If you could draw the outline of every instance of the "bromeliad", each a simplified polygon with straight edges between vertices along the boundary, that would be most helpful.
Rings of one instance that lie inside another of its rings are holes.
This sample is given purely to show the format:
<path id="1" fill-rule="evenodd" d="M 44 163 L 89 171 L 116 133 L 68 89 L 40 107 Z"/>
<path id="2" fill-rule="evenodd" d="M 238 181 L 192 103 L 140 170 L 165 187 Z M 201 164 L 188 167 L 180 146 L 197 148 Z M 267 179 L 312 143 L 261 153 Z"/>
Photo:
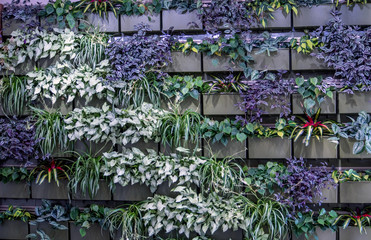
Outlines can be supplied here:
<path id="1" fill-rule="evenodd" d="M 42 184 L 46 178 L 47 176 L 48 178 L 48 183 L 52 182 L 51 181 L 52 176 L 54 177 L 54 181 L 55 181 L 58 187 L 59 187 L 59 179 L 66 178 L 69 180 L 69 177 L 66 170 L 62 168 L 62 166 L 63 162 L 61 161 L 57 161 L 53 160 L 51 161 L 46 161 L 42 163 L 34 169 L 32 171 L 30 174 L 30 177 L 37 172 L 38 172 L 38 174 L 36 180 L 36 184 Z M 69 167 L 65 165 L 63 166 L 68 169 L 69 169 Z"/>
<path id="2" fill-rule="evenodd" d="M 294 138 L 294 141 L 297 141 L 299 137 L 305 133 L 307 134 L 303 140 L 303 143 L 307 146 L 309 145 L 309 141 L 312 135 L 313 135 L 319 140 L 323 135 L 326 130 L 328 135 L 333 133 L 331 129 L 325 124 L 330 124 L 334 122 L 332 121 L 326 121 L 322 123 L 321 121 L 318 121 L 321 109 L 319 108 L 316 113 L 314 117 L 314 118 L 305 113 L 307 118 L 308 119 L 305 119 L 299 116 L 296 116 L 304 123 L 300 124 L 299 124 L 293 121 L 289 121 L 289 125 L 294 128 L 291 134 L 290 138 Z"/>
<path id="3" fill-rule="evenodd" d="M 350 224 L 351 222 L 356 226 L 358 227 L 361 234 L 364 232 L 367 234 L 365 227 L 370 225 L 371 222 L 370 207 L 367 207 L 362 210 L 358 209 L 357 207 L 355 211 L 349 208 L 344 209 L 350 213 L 346 214 L 343 214 L 339 215 L 337 219 L 334 221 L 333 225 L 337 225 L 341 220 L 342 222 L 343 229 L 347 228 Z M 343 209 L 338 209 L 341 210 Z"/>

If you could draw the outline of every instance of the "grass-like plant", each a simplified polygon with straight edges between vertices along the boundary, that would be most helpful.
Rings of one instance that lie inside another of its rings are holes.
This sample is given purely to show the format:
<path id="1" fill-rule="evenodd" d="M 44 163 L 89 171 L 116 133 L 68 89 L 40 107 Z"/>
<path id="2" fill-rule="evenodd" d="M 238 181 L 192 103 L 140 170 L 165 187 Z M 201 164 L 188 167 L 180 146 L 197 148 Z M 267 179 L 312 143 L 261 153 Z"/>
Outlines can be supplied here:
<path id="1" fill-rule="evenodd" d="M 35 173 L 36 174 L 37 174 L 36 180 L 36 184 L 41 184 L 45 181 L 46 177 L 48 179 L 48 183 L 51 183 L 52 179 L 52 177 L 55 182 L 59 188 L 59 180 L 65 178 L 70 179 L 68 173 L 69 167 L 62 161 L 58 161 L 52 160 L 50 161 L 44 161 L 31 171 L 30 176 L 31 179 Z"/>
<path id="2" fill-rule="evenodd" d="M 240 165 L 231 161 L 234 159 L 226 158 L 222 160 L 218 160 L 215 158 L 210 158 L 200 167 L 199 171 L 201 191 L 206 193 L 209 192 L 219 192 L 227 194 L 238 190 L 240 187 L 239 183 L 241 179 L 243 179 L 244 175 L 243 171 Z"/>
<path id="3" fill-rule="evenodd" d="M 125 208 L 117 208 L 110 211 L 107 215 L 105 222 L 108 222 L 109 230 L 112 236 L 117 232 L 117 230 L 121 228 L 121 239 L 126 239 L 137 240 L 144 239 L 146 235 L 146 229 L 142 219 L 142 214 L 140 208 L 140 204 L 133 204 Z"/>
<path id="4" fill-rule="evenodd" d="M 62 151 L 67 150 L 70 143 L 65 129 L 65 125 L 63 115 L 58 111 L 54 112 L 50 112 L 30 106 L 32 110 L 35 121 L 36 132 L 35 135 L 36 139 L 42 139 L 39 144 L 41 150 L 44 155 L 48 154 L 52 154 L 58 148 L 62 150 Z"/>
<path id="5" fill-rule="evenodd" d="M 90 155 L 79 155 L 79 156 L 73 164 L 71 168 L 71 179 L 69 185 L 73 192 L 76 193 L 79 189 L 85 196 L 87 193 L 92 200 L 99 190 L 99 182 L 101 175 L 100 171 L 104 163 L 100 157 L 94 157 Z"/>
<path id="6" fill-rule="evenodd" d="M 29 100 L 28 96 L 26 92 L 26 82 L 24 77 L 20 77 L 12 75 L 11 76 L 3 77 L 0 82 L 0 99 L 3 112 L 8 115 L 15 115 L 17 116 L 22 115 Z"/>
<path id="7" fill-rule="evenodd" d="M 75 65 L 80 66 L 84 64 L 88 64 L 90 66 L 95 70 L 96 65 L 102 61 L 106 59 L 105 51 L 108 44 L 108 35 L 101 33 L 96 29 L 94 29 L 93 33 L 90 32 L 83 35 L 79 40 L 79 45 L 74 62 Z"/>

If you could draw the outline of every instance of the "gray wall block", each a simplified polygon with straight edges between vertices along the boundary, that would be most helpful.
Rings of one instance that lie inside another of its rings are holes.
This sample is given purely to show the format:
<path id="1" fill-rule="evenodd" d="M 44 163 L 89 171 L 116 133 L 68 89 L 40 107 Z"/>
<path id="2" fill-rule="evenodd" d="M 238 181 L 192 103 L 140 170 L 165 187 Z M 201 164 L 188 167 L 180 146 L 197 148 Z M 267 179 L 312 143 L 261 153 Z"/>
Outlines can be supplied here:
<path id="1" fill-rule="evenodd" d="M 68 192 L 69 194 L 68 188 L 68 184 L 67 180 L 59 180 L 59 188 L 53 179 L 50 184 L 46 181 L 44 181 L 41 185 L 34 182 L 32 183 L 31 188 L 32 198 L 39 199 L 68 199 Z"/>
<path id="2" fill-rule="evenodd" d="M 246 141 L 242 142 L 236 141 L 238 140 L 233 140 L 229 139 L 227 145 L 225 146 L 220 142 L 218 142 L 212 143 L 211 139 L 208 145 L 208 141 L 204 140 L 204 149 L 205 155 L 206 157 L 210 157 L 213 155 L 217 158 L 233 157 L 236 158 L 246 158 Z"/>
<path id="3" fill-rule="evenodd" d="M 202 28 L 202 24 L 201 20 L 197 15 L 197 11 L 188 12 L 184 14 L 179 13 L 175 10 L 166 10 L 162 11 L 162 29 L 166 31 L 172 27 L 174 27 L 173 31 L 174 30 L 201 30 Z"/>
<path id="4" fill-rule="evenodd" d="M 339 113 L 358 113 L 362 111 L 367 111 L 365 112 L 371 113 L 371 92 L 355 92 L 355 94 L 339 93 Z"/>
<path id="5" fill-rule="evenodd" d="M 101 17 L 97 14 L 91 14 L 93 13 L 88 14 L 88 22 L 92 24 L 94 27 L 98 27 L 100 32 L 109 32 L 114 33 L 119 32 L 119 24 L 118 17 L 120 16 L 115 17 L 114 13 L 112 12 L 108 12 L 108 16 L 101 14 L 105 17 Z"/>
<path id="6" fill-rule="evenodd" d="M 175 73 L 173 72 L 179 73 L 183 73 L 182 72 L 186 73 L 191 72 L 201 72 L 201 54 L 194 53 L 194 52 L 187 54 L 185 54 L 181 52 L 173 52 L 171 53 L 172 59 L 172 63 L 171 63 L 163 70 L 166 72 Z"/>
<path id="7" fill-rule="evenodd" d="M 332 159 L 337 158 L 337 152 L 335 144 L 327 140 L 327 137 L 323 137 L 320 142 L 314 137 L 312 137 L 309 143 L 309 146 L 304 146 L 306 145 L 302 142 L 304 137 L 300 137 L 295 143 L 294 141 L 294 156 L 296 157 L 311 158 L 330 158 Z"/>
<path id="8" fill-rule="evenodd" d="M 294 14 L 293 23 L 294 23 L 294 27 L 303 27 L 318 26 L 322 26 L 326 24 L 330 19 L 332 19 L 331 11 L 334 7 L 334 5 L 330 4 L 326 4 L 322 5 L 309 7 L 302 7 L 298 8 L 298 15 Z"/>
<path id="9" fill-rule="evenodd" d="M 316 103 L 316 108 L 321 107 L 321 114 L 336 114 L 336 94 L 334 91 L 333 96 L 333 98 L 326 97 L 323 102 L 319 105 L 320 104 Z M 301 95 L 299 94 L 293 94 L 293 104 L 292 108 L 293 110 L 293 114 L 303 114 L 303 109 L 301 106 L 304 102 Z"/>
<path id="10" fill-rule="evenodd" d="M 25 239 L 25 237 L 28 233 L 28 223 L 18 220 L 5 220 L 4 222 L 0 224 L 0 239 L 4 240 L 17 239 Z"/>
<path id="11" fill-rule="evenodd" d="M 121 31 L 124 32 L 131 32 L 135 31 L 135 25 L 137 25 L 141 23 L 148 24 L 153 31 L 159 31 L 160 29 L 160 15 L 158 14 L 154 14 L 156 15 L 129 16 L 120 15 L 121 21 Z"/>
<path id="12" fill-rule="evenodd" d="M 343 203 L 370 203 L 371 201 L 371 182 L 365 181 L 363 182 L 346 182 L 340 183 L 340 202 Z"/>
<path id="13" fill-rule="evenodd" d="M 239 94 L 204 94 L 203 97 L 203 105 L 204 109 L 203 110 L 205 115 L 234 115 L 238 114 L 240 115 L 245 113 L 238 108 L 237 104 L 242 101 L 242 99 Z"/>
<path id="14" fill-rule="evenodd" d="M 328 70 L 332 68 L 327 67 L 323 60 L 318 59 L 314 56 L 308 55 L 310 54 L 299 53 L 295 50 L 291 50 L 292 60 L 292 70 Z"/>
<path id="15" fill-rule="evenodd" d="M 256 159 L 276 158 L 279 159 L 286 158 L 290 158 L 291 156 L 291 140 L 287 138 L 282 139 L 278 137 L 274 137 L 276 138 L 248 138 L 248 148 L 249 158 Z"/>
<path id="16" fill-rule="evenodd" d="M 5 184 L 5 183 L 0 182 L 0 198 L 29 198 L 30 196 L 30 187 L 28 183 L 24 182 L 16 183 L 18 182 L 10 182 Z"/>
<path id="17" fill-rule="evenodd" d="M 118 201 L 141 201 L 145 200 L 149 197 L 153 197 L 153 193 L 151 193 L 150 188 L 145 185 L 140 185 L 142 184 L 136 183 L 138 184 L 130 185 L 124 187 L 120 186 L 122 185 L 116 184 L 116 188 L 113 192 L 113 200 Z"/>

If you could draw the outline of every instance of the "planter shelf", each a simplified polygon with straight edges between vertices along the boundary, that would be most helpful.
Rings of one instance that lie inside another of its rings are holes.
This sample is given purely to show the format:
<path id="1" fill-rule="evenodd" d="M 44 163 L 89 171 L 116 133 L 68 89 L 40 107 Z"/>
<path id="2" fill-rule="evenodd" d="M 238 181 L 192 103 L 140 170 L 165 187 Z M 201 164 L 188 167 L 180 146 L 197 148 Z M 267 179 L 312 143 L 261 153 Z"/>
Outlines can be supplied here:
<path id="1" fill-rule="evenodd" d="M 364 234 L 361 234 L 358 227 L 354 227 L 353 226 L 349 227 L 345 228 L 347 229 L 339 228 L 339 240 L 370 240 L 369 229 L 369 227 L 366 227 L 366 230 L 368 234 L 362 233 Z"/>
<path id="2" fill-rule="evenodd" d="M 290 158 L 291 156 L 291 140 L 287 138 L 273 137 L 275 138 L 249 138 L 248 141 L 248 145 L 249 159 L 279 159 Z"/>
<path id="3" fill-rule="evenodd" d="M 316 102 L 315 109 L 316 109 L 319 107 L 321 107 L 321 113 L 324 114 L 336 114 L 336 94 L 337 93 L 333 92 L 333 98 L 326 97 L 323 102 L 319 105 Z M 303 109 L 301 106 L 301 105 L 303 102 L 303 100 L 300 94 L 293 94 L 293 107 L 292 105 L 293 110 L 293 114 L 303 114 Z"/>
<path id="4" fill-rule="evenodd" d="M 180 112 L 183 113 L 187 110 L 189 109 L 198 113 L 201 113 L 201 100 L 200 102 L 201 97 L 200 95 L 198 99 L 191 98 L 193 97 L 188 97 L 185 99 L 179 104 Z M 168 105 L 169 103 L 173 103 L 174 98 L 170 98 L 172 99 L 162 100 L 161 104 L 161 108 L 165 110 L 172 110 L 172 105 Z"/>
<path id="5" fill-rule="evenodd" d="M 36 233 L 37 230 L 43 230 L 51 239 L 56 240 L 69 240 L 69 231 L 68 229 L 64 230 L 61 230 L 53 228 L 48 222 L 43 222 L 41 223 L 37 223 L 37 225 L 30 225 L 30 233 Z M 61 224 L 68 228 L 68 222 L 58 222 L 58 224 Z"/>
<path id="6" fill-rule="evenodd" d="M 0 183 L 0 199 L 3 198 L 29 198 L 30 196 L 30 187 L 28 183 L 24 182 L 17 183 L 15 182 L 10 182 L 5 184 L 1 182 Z"/>
<path id="7" fill-rule="evenodd" d="M 331 68 L 327 67 L 323 60 L 321 60 L 309 54 L 299 53 L 295 50 L 291 50 L 292 62 L 292 70 L 331 70 Z"/>
<path id="8" fill-rule="evenodd" d="M 141 201 L 145 200 L 149 197 L 153 197 L 153 193 L 151 193 L 150 189 L 148 186 L 137 183 L 137 184 L 132 185 L 128 185 L 124 187 L 118 184 L 116 184 L 116 188 L 113 192 L 113 200 L 118 201 Z"/>
<path id="9" fill-rule="evenodd" d="M 86 230 L 86 235 L 83 237 L 81 237 L 81 235 L 79 231 L 80 230 L 80 226 L 76 226 L 74 223 L 70 222 L 69 225 L 70 236 L 70 240 L 109 240 L 110 238 L 109 231 L 107 230 L 102 230 L 100 225 L 96 223 L 92 224 L 89 229 Z"/>
<path id="10" fill-rule="evenodd" d="M 205 115 L 242 115 L 245 113 L 238 109 L 237 104 L 242 101 L 242 99 L 239 94 L 204 94 L 203 97 L 203 111 Z"/>
<path id="11" fill-rule="evenodd" d="M 130 16 L 122 15 L 120 16 L 121 24 L 121 32 L 135 32 L 135 26 L 141 23 L 148 24 L 151 30 L 154 31 L 160 31 L 160 15 L 158 14 L 153 14 L 155 15 Z"/>
<path id="12" fill-rule="evenodd" d="M 108 12 L 108 16 L 107 16 L 104 14 L 103 13 L 101 18 L 98 14 L 88 14 L 88 22 L 92 24 L 93 26 L 98 28 L 100 32 L 104 32 L 117 33 L 119 32 L 119 25 L 118 16 L 116 17 L 113 12 Z"/>
<path id="13" fill-rule="evenodd" d="M 83 194 L 78 188 L 77 193 L 72 192 L 72 199 L 75 200 L 89 200 L 102 201 L 106 200 L 107 201 L 111 200 L 111 192 L 107 182 L 104 180 L 100 180 L 99 183 L 99 189 L 97 195 L 92 198 L 91 199 L 88 193 L 84 194 Z"/>
<path id="14" fill-rule="evenodd" d="M 321 158 L 336 159 L 337 157 L 337 153 L 336 148 L 334 144 L 327 140 L 327 137 L 322 137 L 322 138 L 319 142 L 313 135 L 310 140 L 309 145 L 307 146 L 302 142 L 304 137 L 300 137 L 295 143 L 294 141 L 294 156 L 297 157 L 309 158 L 312 159 Z"/>
<path id="15" fill-rule="evenodd" d="M 348 181 L 350 182 L 344 182 L 340 184 L 340 202 L 343 203 L 370 203 L 371 201 L 371 182 L 367 181 L 358 182 L 354 182 Z"/>
<path id="16" fill-rule="evenodd" d="M 340 149 L 340 153 L 339 151 L 340 158 L 349 158 L 356 159 L 363 158 L 361 159 L 371 158 L 371 154 L 368 154 L 366 150 L 359 154 L 353 154 L 353 144 L 357 141 L 353 139 L 349 139 L 341 138 L 340 141 L 339 147 Z"/>
<path id="17" fill-rule="evenodd" d="M 322 26 L 328 23 L 328 21 L 332 19 L 331 11 L 334 7 L 334 5 L 330 4 L 326 4 L 322 5 L 309 7 L 304 7 L 298 8 L 298 14 L 293 14 L 293 19 L 294 27 L 296 28 L 313 27 Z"/>
<path id="18" fill-rule="evenodd" d="M 37 199 L 68 199 L 68 195 L 69 193 L 68 188 L 68 184 L 67 180 L 59 180 L 59 188 L 57 185 L 53 180 L 50 184 L 46 181 L 45 181 L 41 184 L 37 184 L 34 182 L 32 183 L 31 188 L 32 198 Z"/>
<path id="19" fill-rule="evenodd" d="M 162 29 L 166 31 L 172 27 L 173 27 L 173 30 L 202 30 L 202 24 L 201 20 L 197 15 L 197 11 L 188 12 L 184 14 L 179 13 L 175 10 L 168 10 L 166 11 L 162 11 Z"/>
<path id="20" fill-rule="evenodd" d="M 233 140 L 229 139 L 227 145 L 225 146 L 220 142 L 211 143 L 213 142 L 211 140 L 209 144 L 208 145 L 208 141 L 204 140 L 204 153 L 206 157 L 211 157 L 214 155 L 215 158 L 227 158 L 225 157 L 241 158 L 245 159 L 246 157 L 246 141 L 242 142 L 235 140 Z"/>
<path id="21" fill-rule="evenodd" d="M 342 18 L 344 23 L 348 25 L 370 25 L 371 23 L 371 3 L 366 3 L 368 4 L 354 4 L 354 6 L 348 7 L 344 4 L 340 6 L 341 18 Z"/>
<path id="22" fill-rule="evenodd" d="M 276 52 L 272 52 L 269 56 L 264 53 L 260 54 L 254 54 L 258 51 L 253 50 L 251 55 L 255 61 L 249 66 L 256 70 L 289 70 L 289 61 L 290 49 L 280 49 Z M 231 69 L 235 71 L 242 71 L 242 67 L 239 67 L 238 63 L 232 64 L 229 57 L 225 56 L 220 57 L 218 56 L 207 56 L 203 55 L 203 68 L 204 72 L 222 72 Z"/>
<path id="23" fill-rule="evenodd" d="M 185 73 L 194 73 L 201 72 L 201 54 L 194 53 L 194 52 L 187 54 L 185 54 L 181 52 L 173 52 L 171 53 L 172 59 L 172 63 L 169 64 L 164 70 L 165 72 L 174 73 L 180 73 L 178 72 Z"/>
<path id="24" fill-rule="evenodd" d="M 342 114 L 358 113 L 362 111 L 365 111 L 369 113 L 371 112 L 371 92 L 355 92 L 354 94 L 340 93 L 339 94 L 339 113 Z"/>
<path id="25" fill-rule="evenodd" d="M 303 235 L 299 237 L 293 236 L 292 240 L 336 240 L 336 232 L 335 232 L 330 229 L 324 230 L 326 231 L 319 229 L 321 228 L 316 228 L 316 230 L 315 234 L 316 234 L 318 239 L 316 239 L 314 235 L 310 236 L 309 239 L 306 239 L 304 235 Z M 349 240 L 348 238 L 347 240 Z"/>
<path id="26" fill-rule="evenodd" d="M 21 239 L 25 239 L 25 237 L 28 233 L 28 223 L 18 220 L 5 220 L 4 222 L 0 224 L 0 239 L 5 240 Z"/>

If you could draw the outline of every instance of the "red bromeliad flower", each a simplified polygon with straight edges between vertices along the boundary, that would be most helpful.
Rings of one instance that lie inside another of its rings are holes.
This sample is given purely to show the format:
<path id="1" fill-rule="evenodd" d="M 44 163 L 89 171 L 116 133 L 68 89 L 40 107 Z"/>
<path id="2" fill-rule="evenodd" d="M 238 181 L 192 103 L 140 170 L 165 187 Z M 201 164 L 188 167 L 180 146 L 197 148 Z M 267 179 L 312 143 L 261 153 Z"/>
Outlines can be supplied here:
<path id="1" fill-rule="evenodd" d="M 310 116 L 306 114 L 308 121 L 301 127 L 304 128 L 311 126 L 314 128 L 315 128 L 319 126 L 323 126 L 322 127 L 326 128 L 328 127 L 320 122 L 322 121 L 318 121 L 314 122 L 314 120 Z"/>

